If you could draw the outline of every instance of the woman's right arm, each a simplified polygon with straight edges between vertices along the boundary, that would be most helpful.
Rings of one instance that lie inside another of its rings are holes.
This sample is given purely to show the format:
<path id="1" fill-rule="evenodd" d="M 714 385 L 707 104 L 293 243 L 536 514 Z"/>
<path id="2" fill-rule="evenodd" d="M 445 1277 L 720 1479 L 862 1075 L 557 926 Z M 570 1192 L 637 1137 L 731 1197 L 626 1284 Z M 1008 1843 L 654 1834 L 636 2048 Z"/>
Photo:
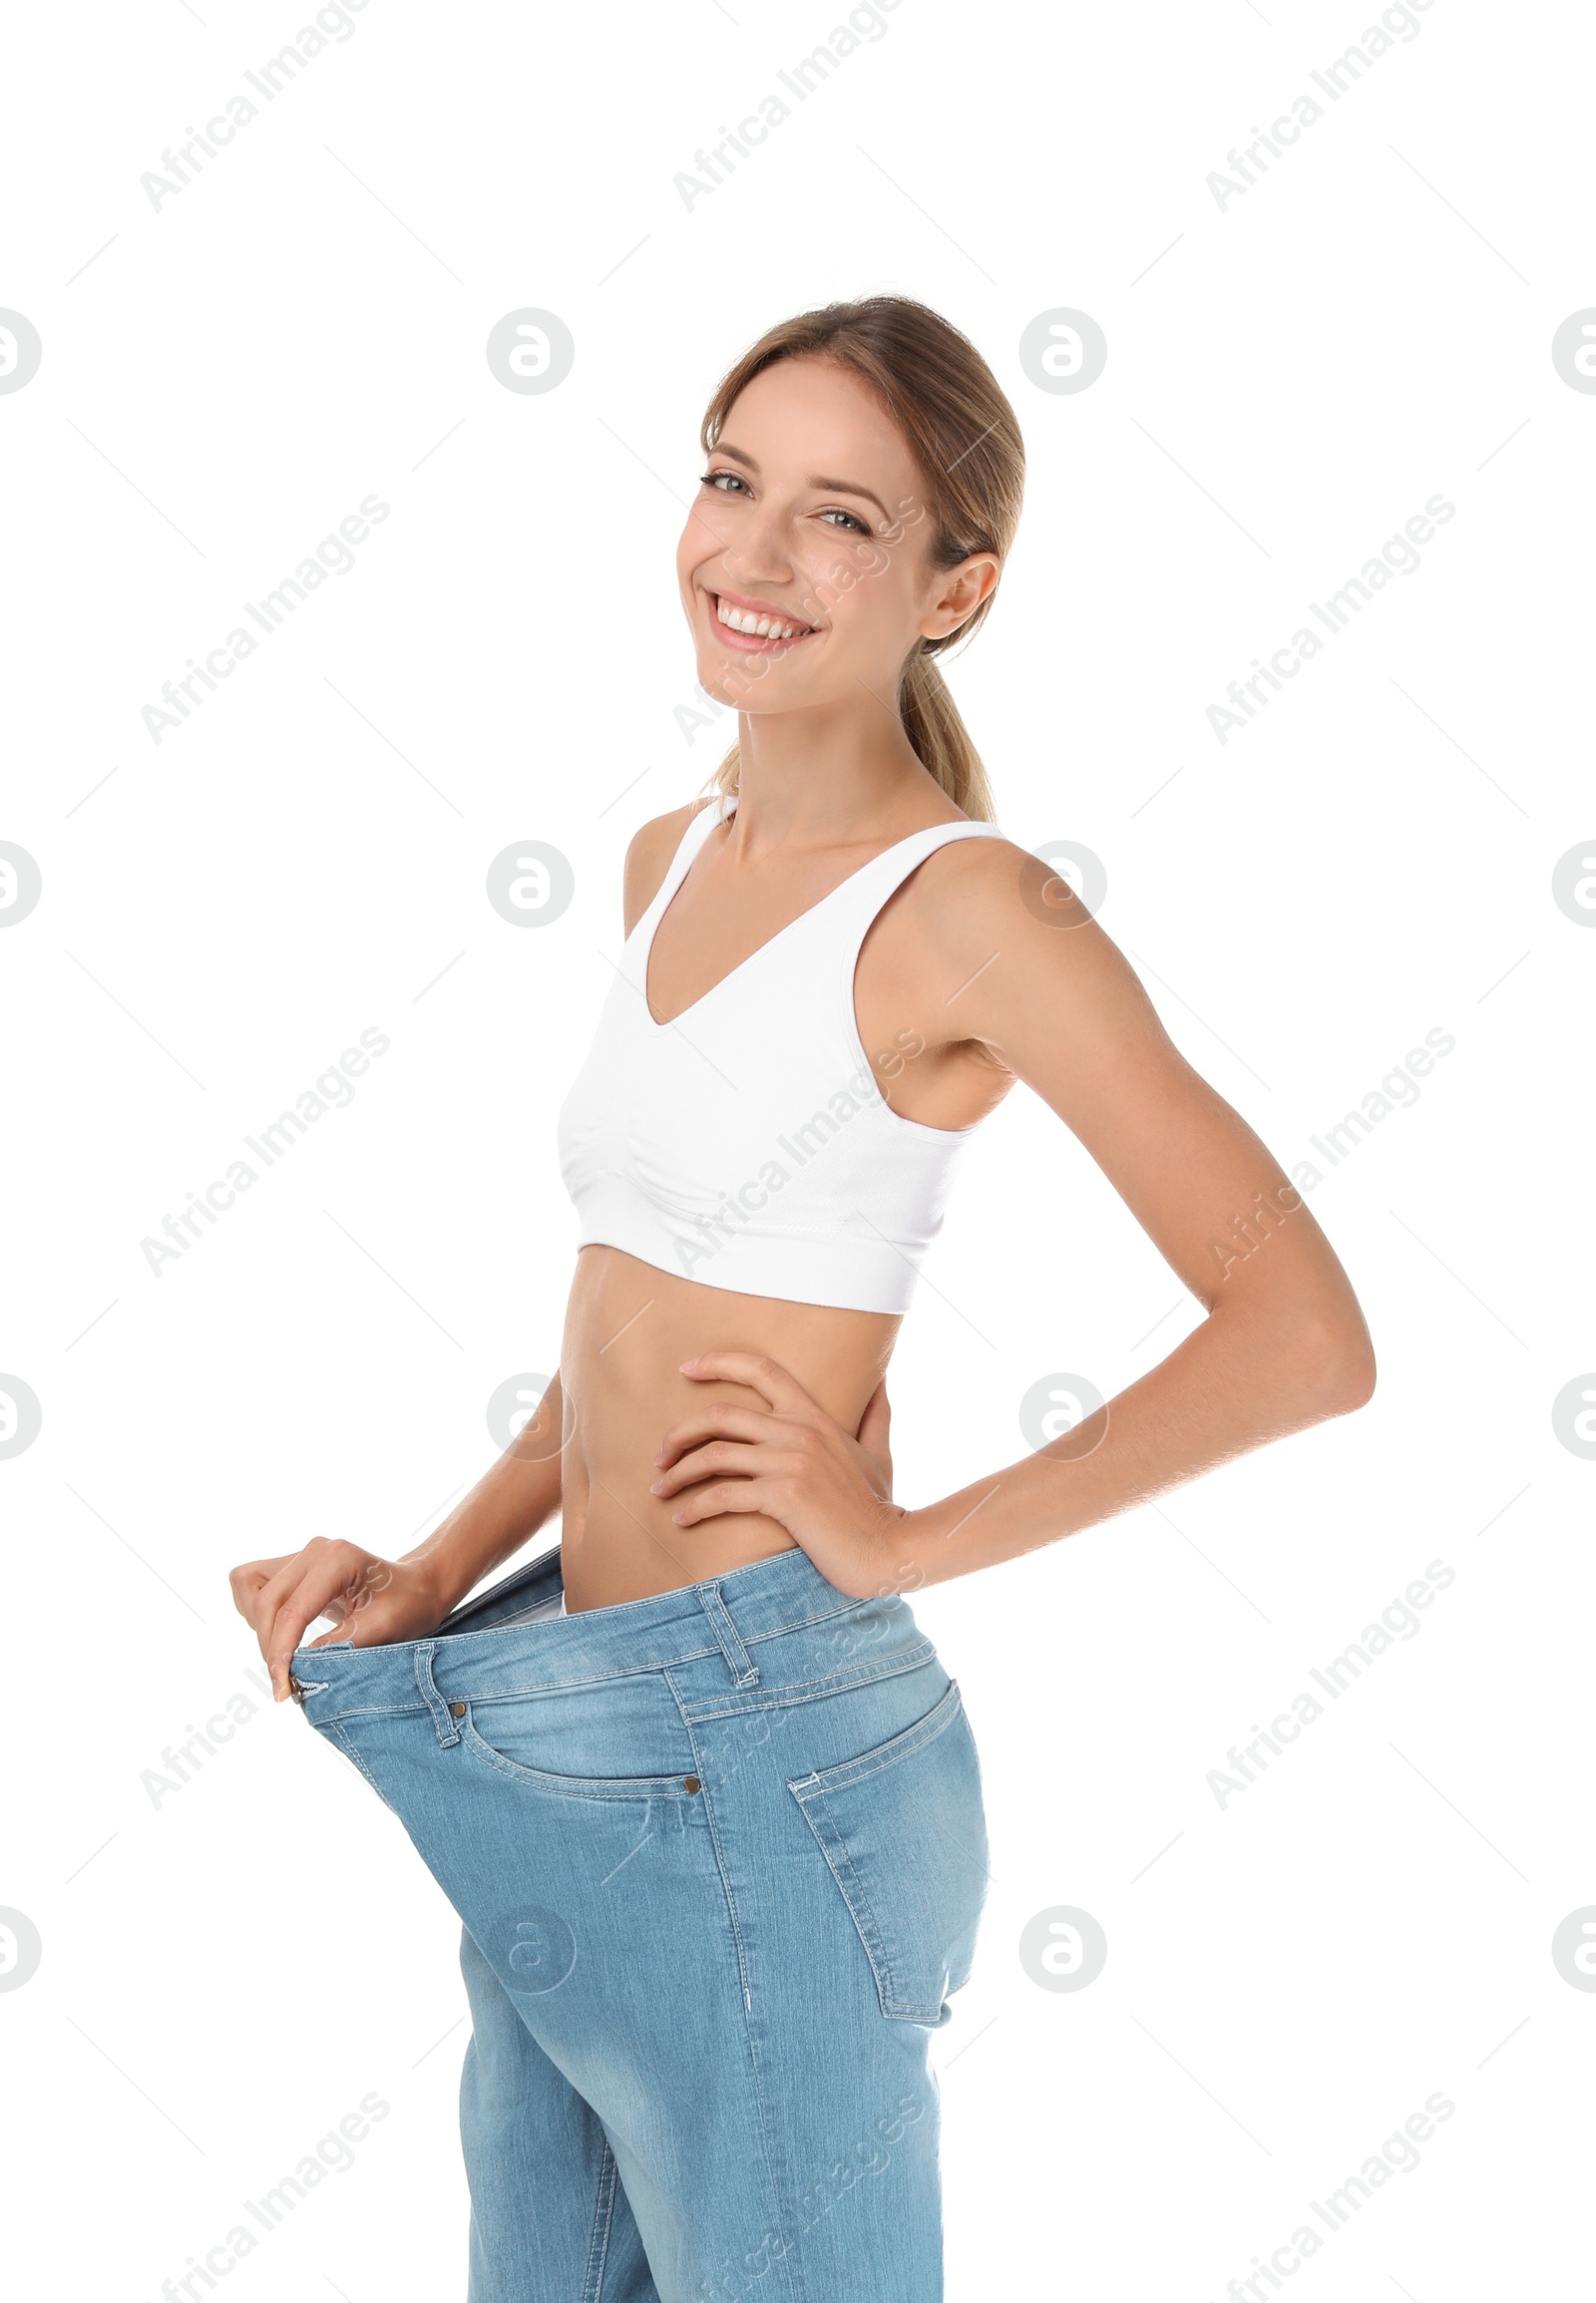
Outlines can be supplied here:
<path id="1" fill-rule="evenodd" d="M 483 1577 L 504 1561 L 560 1509 L 561 1449 L 566 1406 L 558 1372 L 525 1427 L 468 1495 L 418 1547 L 392 1562 L 347 1541 L 317 1537 L 296 1553 L 235 1567 L 229 1578 L 235 1604 L 258 1638 L 277 1702 L 287 1696 L 289 1661 L 311 1623 L 326 1615 L 335 1627 L 310 1646 L 348 1640 L 357 1646 L 390 1644 L 428 1635 Z"/>
<path id="2" fill-rule="evenodd" d="M 286 1698 L 290 1658 L 310 1625 L 324 1616 L 335 1626 L 310 1646 L 349 1640 L 357 1646 L 391 1644 L 429 1635 L 474 1586 L 522 1545 L 559 1510 L 561 1502 L 561 1446 L 567 1411 L 558 1372 L 528 1424 L 460 1505 L 415 1550 L 391 1562 L 350 1541 L 316 1538 L 297 1553 L 245 1563 L 229 1575 L 234 1603 L 256 1634 L 277 1702 Z M 624 865 L 623 926 L 628 934 L 659 888 L 687 825 L 703 801 L 695 801 L 642 825 L 629 844 Z"/>

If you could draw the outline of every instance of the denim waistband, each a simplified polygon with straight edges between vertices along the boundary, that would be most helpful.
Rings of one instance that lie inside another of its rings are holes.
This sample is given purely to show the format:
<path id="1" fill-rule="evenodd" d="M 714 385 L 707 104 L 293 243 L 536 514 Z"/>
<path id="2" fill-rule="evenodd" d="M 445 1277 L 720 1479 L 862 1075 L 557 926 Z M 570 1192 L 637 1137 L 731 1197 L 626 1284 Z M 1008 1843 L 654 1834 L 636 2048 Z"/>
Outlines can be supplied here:
<path id="1" fill-rule="evenodd" d="M 705 1581 L 636 1601 L 556 1617 L 364 1648 L 346 1642 L 296 1649 L 289 1665 L 297 1700 L 313 1722 L 365 1711 L 435 1707 L 439 1679 L 462 1694 L 566 1688 L 607 1677 L 656 1670 L 719 1653 L 734 1688 L 757 1687 L 759 1643 L 846 1615 L 871 1620 L 874 1639 L 889 1649 L 925 1643 L 906 1602 L 896 1595 L 854 1600 L 829 1583 L 801 1549 L 796 1548 Z"/>

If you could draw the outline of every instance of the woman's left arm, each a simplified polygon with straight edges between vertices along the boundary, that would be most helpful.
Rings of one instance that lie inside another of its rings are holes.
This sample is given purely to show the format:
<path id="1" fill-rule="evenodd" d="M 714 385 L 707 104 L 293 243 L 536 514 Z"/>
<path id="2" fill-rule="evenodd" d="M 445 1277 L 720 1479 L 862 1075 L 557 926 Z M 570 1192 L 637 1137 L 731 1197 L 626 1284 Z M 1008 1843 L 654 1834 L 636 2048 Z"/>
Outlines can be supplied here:
<path id="1" fill-rule="evenodd" d="M 677 1515 L 683 1524 L 752 1506 L 783 1522 L 832 1583 L 854 1596 L 939 1582 L 1035 1549 L 1134 1506 L 1234 1456 L 1365 1403 L 1375 1387 L 1374 1349 L 1350 1281 L 1325 1236 L 1266 1145 L 1175 1049 L 1131 967 L 1081 904 L 1040 862 L 1005 843 L 968 842 L 939 919 L 938 948 L 923 955 L 932 1001 L 958 1017 L 942 1044 L 977 1041 L 1043 1098 L 1086 1148 L 1208 1317 L 1163 1361 L 1054 1441 L 932 1505 L 905 1512 L 879 1492 L 863 1452 L 781 1367 L 742 1353 L 703 1353 L 691 1373 L 750 1384 L 767 1400 L 767 1410 L 707 1406 L 667 1433 L 660 1493 L 733 1471 L 725 1485 L 696 1486 Z"/>

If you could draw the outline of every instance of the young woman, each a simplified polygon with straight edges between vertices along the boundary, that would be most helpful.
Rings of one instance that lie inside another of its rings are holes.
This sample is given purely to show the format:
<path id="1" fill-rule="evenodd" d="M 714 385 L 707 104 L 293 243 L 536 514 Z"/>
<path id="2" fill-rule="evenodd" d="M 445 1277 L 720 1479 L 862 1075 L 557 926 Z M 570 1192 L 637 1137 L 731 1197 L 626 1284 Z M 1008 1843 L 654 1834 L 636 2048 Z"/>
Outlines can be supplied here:
<path id="1" fill-rule="evenodd" d="M 707 462 L 677 559 L 701 684 L 740 713 L 713 799 L 645 825 L 625 861 L 625 948 L 588 1059 L 560 1115 L 561 1164 L 582 1223 L 559 1375 L 521 1435 L 433 1536 L 396 1562 L 326 1539 L 232 1575 L 274 1681 L 394 1807 L 465 1922 L 461 1953 L 475 2025 L 461 2090 L 472 2206 L 470 2303 L 702 2303 L 754 2293 L 792 2303 L 930 2303 L 942 2293 L 936 2103 L 927 2044 L 969 1972 L 987 1872 L 978 1760 L 957 1691 L 902 1595 L 1047 1545 L 1266 1441 L 1360 1405 L 1375 1381 L 1370 1340 L 1343 1268 L 1265 1145 L 1176 1052 L 1127 964 L 1066 886 L 996 830 L 985 773 L 933 659 L 987 617 L 1018 517 L 1023 465 L 1015 415 L 971 343 L 923 305 L 885 296 L 810 312 L 770 331 L 722 381 L 701 430 Z M 1022 1460 L 915 1509 L 892 1500 L 884 1371 L 962 1142 L 1020 1078 L 1084 1144 L 1209 1316 L 1156 1369 Z M 464 1608 L 457 1603 L 558 1511 L 561 1547 Z M 1215 1258 L 1240 1219 L 1266 1252 Z"/>

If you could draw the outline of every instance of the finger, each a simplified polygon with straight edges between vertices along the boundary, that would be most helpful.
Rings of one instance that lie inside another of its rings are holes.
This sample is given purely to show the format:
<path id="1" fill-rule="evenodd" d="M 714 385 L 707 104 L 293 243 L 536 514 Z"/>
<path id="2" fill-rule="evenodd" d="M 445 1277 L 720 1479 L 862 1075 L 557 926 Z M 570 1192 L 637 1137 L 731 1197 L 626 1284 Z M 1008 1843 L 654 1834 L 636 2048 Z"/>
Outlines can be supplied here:
<path id="1" fill-rule="evenodd" d="M 690 1526 L 715 1516 L 757 1512 L 766 1507 L 759 1499 L 770 1497 L 770 1482 L 762 1478 L 740 1480 L 704 1487 L 685 1499 L 681 1507 L 672 1514 L 673 1521 L 683 1526 Z"/>
<path id="2" fill-rule="evenodd" d="M 284 1554 L 243 1563 L 230 1572 L 229 1581 L 247 1580 L 257 1582 L 265 1580 L 289 1563 L 297 1554 Z"/>
<path id="3" fill-rule="evenodd" d="M 254 1629 L 254 1610 L 260 1591 L 269 1580 L 291 1562 L 294 1555 L 282 1555 L 281 1557 L 245 1563 L 229 1572 L 229 1583 L 235 1607 Z"/>
<path id="4" fill-rule="evenodd" d="M 717 1439 L 683 1456 L 680 1461 L 664 1470 L 651 1484 L 650 1492 L 665 1497 L 717 1473 L 739 1473 L 747 1476 L 770 1475 L 780 1470 L 798 1470 L 800 1459 L 765 1446 L 750 1446 Z"/>
<path id="5" fill-rule="evenodd" d="M 321 1646 L 344 1642 L 360 1646 L 388 1644 L 392 1610 L 383 1608 L 382 1597 L 394 1580 L 392 1564 L 378 1560 L 364 1561 L 347 1588 L 327 1602 L 319 1612 L 332 1620 L 333 1628 L 313 1640 L 301 1640 L 304 1646 Z"/>
<path id="6" fill-rule="evenodd" d="M 289 1662 L 307 1627 L 328 1610 L 328 1603 L 349 1593 L 353 1579 L 350 1563 L 332 1554 L 308 1567 L 295 1587 L 279 1604 L 268 1630 L 262 1637 L 262 1649 L 273 1686 L 274 1699 L 279 1701 L 286 1697 Z"/>
<path id="7" fill-rule="evenodd" d="M 315 1538 L 298 1552 L 287 1556 L 257 1595 L 254 1623 L 264 1656 L 269 1645 L 271 1626 L 282 1606 L 308 1575 L 328 1598 L 348 1588 L 352 1593 L 363 1575 L 385 1566 L 359 1547 L 346 1541 Z"/>
<path id="8" fill-rule="evenodd" d="M 679 1370 L 693 1380 L 729 1380 L 739 1382 L 761 1393 L 779 1413 L 821 1415 L 824 1411 L 791 1372 L 769 1356 L 750 1352 L 721 1350 L 704 1352 L 682 1363 Z"/>
<path id="9" fill-rule="evenodd" d="M 720 1437 L 743 1439 L 753 1443 L 770 1436 L 777 1427 L 777 1420 L 763 1410 L 739 1406 L 729 1400 L 710 1403 L 669 1427 L 660 1446 L 655 1462 L 663 1464 L 706 1439 Z"/>
<path id="10" fill-rule="evenodd" d="M 353 1560 L 354 1551 L 315 1538 L 311 1544 L 282 1560 L 256 1593 L 254 1626 L 264 1655 L 271 1624 L 283 1602 L 314 1563 L 341 1558 Z"/>

